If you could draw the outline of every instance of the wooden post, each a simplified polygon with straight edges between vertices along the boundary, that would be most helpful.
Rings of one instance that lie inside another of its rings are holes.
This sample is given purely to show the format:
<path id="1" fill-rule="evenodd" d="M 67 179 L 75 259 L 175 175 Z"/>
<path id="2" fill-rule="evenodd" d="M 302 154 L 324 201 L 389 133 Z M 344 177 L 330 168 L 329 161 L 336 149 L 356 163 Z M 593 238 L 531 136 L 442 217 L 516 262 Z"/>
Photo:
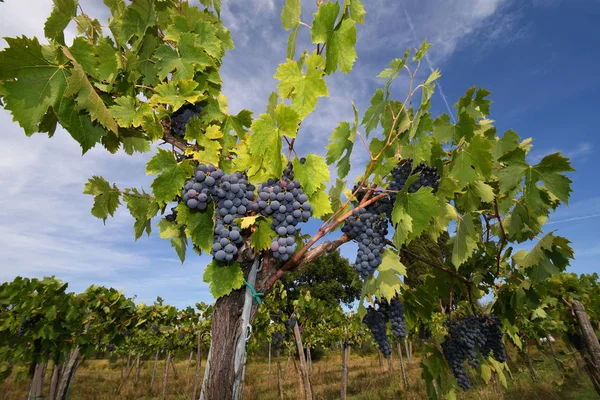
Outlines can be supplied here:
<path id="1" fill-rule="evenodd" d="M 280 350 L 278 349 L 276 350 L 277 366 L 277 374 L 278 384 L 279 396 L 281 400 L 283 400 L 284 397 L 282 379 L 282 375 L 280 359 Z"/>
<path id="2" fill-rule="evenodd" d="M 294 333 L 298 352 L 300 369 L 301 372 L 305 395 L 305 400 L 312 400 L 313 396 L 309 373 L 305 357 L 302 343 L 301 336 L 297 322 L 294 326 Z"/>
<path id="3" fill-rule="evenodd" d="M 135 375 L 133 384 L 134 388 L 136 388 L 139 381 L 140 375 L 140 354 L 137 354 L 135 366 L 136 370 L 136 374 Z"/>
<path id="4" fill-rule="evenodd" d="M 163 381 L 163 385 L 162 398 L 163 400 L 166 398 L 166 394 L 168 378 L 169 369 L 171 361 L 171 351 L 168 351 L 166 360 L 165 361 L 165 369 Z"/>
<path id="5" fill-rule="evenodd" d="M 150 387 L 150 394 L 152 391 L 152 389 L 155 378 L 155 374 L 156 374 L 158 358 L 159 354 L 159 350 L 157 350 L 155 356 L 153 369 L 151 378 Z"/>
<path id="6" fill-rule="evenodd" d="M 412 350 L 412 342 L 410 342 L 410 347 L 409 345 L 409 341 L 404 341 L 405 349 L 407 357 L 407 363 L 409 363 L 411 362 Z"/>
<path id="7" fill-rule="evenodd" d="M 346 334 L 346 340 L 342 344 L 342 365 L 341 388 L 341 400 L 346 400 L 347 396 L 347 389 L 348 367 L 348 356 L 349 352 L 348 350 L 349 346 L 347 344 L 347 332 Z"/>
<path id="8" fill-rule="evenodd" d="M 188 373 L 190 368 L 193 356 L 194 351 L 190 351 L 188 362 L 186 369 L 186 374 Z"/>
<path id="9" fill-rule="evenodd" d="M 269 345 L 268 362 L 268 373 L 269 379 L 270 381 L 271 373 L 271 358 L 272 346 L 272 342 L 273 341 L 269 340 Z"/>
<path id="10" fill-rule="evenodd" d="M 198 397 L 196 396 L 197 392 L 200 378 L 200 372 L 202 356 L 202 334 L 198 331 L 197 340 L 197 347 L 196 362 L 194 382 L 192 394 L 192 400 L 194 400 Z"/>
<path id="11" fill-rule="evenodd" d="M 378 355 L 379 365 L 381 370 L 384 370 L 383 357 L 381 352 L 378 348 Z"/>
<path id="12" fill-rule="evenodd" d="M 400 342 L 398 342 L 397 345 L 397 350 L 399 358 L 401 373 L 405 389 L 409 388 L 405 370 L 403 357 L 402 354 L 402 348 Z"/>
<path id="13" fill-rule="evenodd" d="M 525 356 L 530 374 L 531 377 L 534 382 L 537 382 L 538 378 L 537 379 L 537 374 L 534 367 L 530 356 L 527 349 L 527 340 L 523 341 L 523 347 L 522 354 Z"/>
<path id="14" fill-rule="evenodd" d="M 35 400 L 43 398 L 44 378 L 47 363 L 40 363 L 35 364 L 34 374 L 31 382 L 28 400 Z"/>
<path id="15" fill-rule="evenodd" d="M 600 344 L 593 328 L 591 324 L 588 316 L 582 303 L 576 300 L 571 301 L 576 321 L 581 333 L 583 348 L 583 357 L 586 364 L 589 376 L 598 394 L 600 395 Z"/>
<path id="16" fill-rule="evenodd" d="M 55 400 L 56 398 L 56 394 L 59 378 L 61 367 L 61 366 L 53 363 L 53 367 L 52 372 L 50 385 L 49 392 L 49 400 Z"/>
<path id="17" fill-rule="evenodd" d="M 57 400 L 66 400 L 72 379 L 79 364 L 80 355 L 80 351 L 78 345 L 69 355 L 68 358 L 65 362 L 63 368 L 57 391 Z"/>
<path id="18" fill-rule="evenodd" d="M 176 368 L 176 366 L 174 361 L 174 357 L 172 354 L 171 357 L 170 363 L 174 372 L 174 377 L 177 381 L 178 377 L 178 374 Z"/>

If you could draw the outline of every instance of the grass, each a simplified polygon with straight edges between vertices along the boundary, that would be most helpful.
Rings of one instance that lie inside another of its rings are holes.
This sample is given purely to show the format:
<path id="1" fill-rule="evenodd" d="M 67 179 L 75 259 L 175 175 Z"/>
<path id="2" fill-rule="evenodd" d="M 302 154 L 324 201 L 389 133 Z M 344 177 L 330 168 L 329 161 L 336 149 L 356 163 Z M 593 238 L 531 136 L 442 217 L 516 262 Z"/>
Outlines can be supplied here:
<path id="1" fill-rule="evenodd" d="M 551 357 L 534 349 L 530 349 L 539 380 L 533 383 L 524 362 L 513 356 L 514 361 L 511 365 L 512 379 L 508 378 L 508 388 L 503 388 L 494 377 L 487 386 L 480 377 L 472 375 L 473 388 L 468 393 L 459 393 L 458 399 L 505 399 L 582 400 L 598 398 L 585 372 L 579 369 L 573 358 L 558 349 L 559 358 L 566 367 L 566 372 L 561 374 Z M 87 360 L 77 371 L 70 392 L 70 399 L 102 400 L 117 399 L 161 399 L 164 368 L 164 362 L 159 362 L 153 392 L 148 391 L 152 369 L 153 360 L 143 362 L 140 379 L 137 388 L 132 387 L 133 372 L 118 395 L 116 390 L 121 381 L 122 363 L 110 363 L 106 360 Z M 347 394 L 349 399 L 373 400 L 378 399 L 426 399 L 425 386 L 420 374 L 419 359 L 413 359 L 407 366 L 408 389 L 403 388 L 398 359 L 393 359 L 393 371 L 391 375 L 380 368 L 376 355 L 363 356 L 352 353 L 350 360 Z M 273 360 L 270 374 L 267 359 L 254 357 L 249 360 L 244 391 L 244 399 L 267 400 L 278 399 L 277 376 L 277 366 Z M 333 353 L 314 363 L 311 378 L 316 399 L 340 399 L 341 356 Z M 194 364 L 186 374 L 187 360 L 177 362 L 178 377 L 170 370 L 166 398 L 174 400 L 191 399 L 194 374 Z M 301 395 L 298 378 L 293 362 L 287 363 L 287 357 L 282 357 L 281 362 L 284 395 L 284 399 L 298 399 Z M 13 376 L 0 385 L 0 399 L 5 400 L 14 400 L 26 398 L 29 383 L 27 379 L 18 381 Z M 46 382 L 50 380 L 49 371 L 46 375 Z M 384 365 L 387 369 L 387 359 Z"/>

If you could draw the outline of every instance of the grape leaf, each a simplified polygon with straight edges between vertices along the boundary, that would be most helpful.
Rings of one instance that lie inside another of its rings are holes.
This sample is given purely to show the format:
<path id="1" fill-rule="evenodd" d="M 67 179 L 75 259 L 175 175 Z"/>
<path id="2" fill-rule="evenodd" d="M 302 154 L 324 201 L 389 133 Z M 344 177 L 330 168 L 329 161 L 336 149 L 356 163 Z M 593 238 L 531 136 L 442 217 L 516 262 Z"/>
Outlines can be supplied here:
<path id="1" fill-rule="evenodd" d="M 312 217 L 316 218 L 320 218 L 324 216 L 328 215 L 333 212 L 332 206 L 328 196 L 325 190 L 325 186 L 323 185 L 311 195 L 310 194 L 308 200 L 311 205 L 313 209 L 312 213 Z"/>
<path id="2" fill-rule="evenodd" d="M 288 37 L 287 49 L 286 54 L 286 58 L 290 59 L 294 59 L 296 50 L 297 35 L 299 30 L 300 25 L 298 24 L 293 28 Z"/>
<path id="3" fill-rule="evenodd" d="M 150 236 L 151 230 L 151 219 L 158 211 L 158 207 L 151 197 L 146 195 L 144 191 L 140 193 L 136 188 L 132 191 L 123 195 L 123 199 L 126 203 L 132 217 L 135 218 L 134 229 L 135 241 L 140 238 L 144 231 Z M 154 215 L 153 213 L 149 211 L 154 211 Z"/>
<path id="4" fill-rule="evenodd" d="M 285 4 L 282 10 L 280 18 L 281 18 L 283 28 L 286 30 L 290 30 L 299 24 L 301 15 L 301 7 L 300 0 L 286 0 Z"/>
<path id="5" fill-rule="evenodd" d="M 568 200 L 572 190 L 570 186 L 572 180 L 560 173 L 576 171 L 571 166 L 569 160 L 559 153 L 555 153 L 544 157 L 538 164 L 530 167 L 526 174 L 527 185 L 533 185 L 539 181 L 543 182 L 545 188 L 551 193 L 563 202 L 568 205 Z"/>
<path id="6" fill-rule="evenodd" d="M 241 229 L 246 229 L 256 224 L 257 224 L 257 219 L 261 218 L 265 218 L 263 216 L 259 215 L 254 215 L 256 216 L 251 216 L 242 218 L 238 218 L 235 220 L 238 225 Z"/>
<path id="7" fill-rule="evenodd" d="M 403 244 L 409 242 L 420 235 L 429 225 L 434 217 L 438 215 L 441 211 L 437 200 L 430 187 L 423 187 L 415 193 L 399 193 L 396 199 L 392 213 L 392 221 L 395 226 L 400 224 L 401 229 L 397 238 L 397 245 Z"/>
<path id="8" fill-rule="evenodd" d="M 59 43 L 65 45 L 63 32 L 72 19 L 76 14 L 78 1 L 74 0 L 53 0 L 53 9 L 50 15 L 44 25 L 44 33 L 46 38 L 57 41 Z"/>
<path id="9" fill-rule="evenodd" d="M 214 298 L 216 299 L 229 294 L 234 290 L 242 288 L 244 284 L 244 275 L 240 265 L 236 262 L 232 262 L 226 265 L 217 264 L 214 261 L 206 267 L 203 277 L 203 281 L 210 284 L 210 291 Z"/>
<path id="10" fill-rule="evenodd" d="M 450 176 L 456 179 L 461 189 L 467 185 L 478 180 L 479 174 L 487 178 L 491 173 L 492 166 L 491 143 L 487 139 L 481 136 L 474 136 L 469 145 L 457 151 L 453 154 L 452 163 L 450 169 Z"/>
<path id="11" fill-rule="evenodd" d="M 114 216 L 114 213 L 120 204 L 120 193 L 115 185 L 111 186 L 105 179 L 99 176 L 92 176 L 85 185 L 83 193 L 94 196 L 94 204 L 91 211 L 92 215 L 105 221 L 109 216 Z"/>
<path id="12" fill-rule="evenodd" d="M 356 58 L 356 52 L 354 48 L 356 41 L 356 29 L 355 25 L 356 21 L 346 18 L 342 18 L 341 22 L 336 25 L 336 21 L 339 13 L 339 4 L 330 2 L 321 5 L 315 14 L 311 31 L 312 42 L 316 44 L 321 44 L 326 43 L 326 73 L 331 73 L 336 71 L 339 65 L 341 72 L 349 73 Z"/>
<path id="13" fill-rule="evenodd" d="M 173 18 L 173 22 L 168 28 L 164 38 L 166 40 L 178 43 L 188 35 L 192 35 L 194 39 L 193 44 L 198 48 L 203 50 L 210 56 L 216 59 L 220 58 L 224 55 L 224 51 L 222 41 L 218 38 L 219 32 L 217 26 L 204 19 L 206 14 L 201 10 L 196 7 L 188 5 L 190 3 L 183 3 L 182 12 Z"/>
<path id="14" fill-rule="evenodd" d="M 351 130 L 349 122 L 341 122 L 331 135 L 329 139 L 329 143 L 326 147 L 327 149 L 326 162 L 330 165 L 336 162 L 338 178 L 343 179 L 348 175 L 350 168 L 350 158 L 352 153 L 357 131 L 357 124 L 358 113 L 353 103 L 355 115 L 355 123 L 353 128 Z"/>
<path id="15" fill-rule="evenodd" d="M 177 223 L 182 226 L 185 226 L 185 232 L 187 236 L 189 236 L 194 244 L 207 253 L 210 253 L 212 249 L 214 232 L 214 204 L 210 203 L 204 212 L 190 210 L 185 204 L 181 203 L 177 207 Z"/>
<path id="16" fill-rule="evenodd" d="M 54 64 L 54 60 L 48 60 L 44 55 L 51 48 L 41 46 L 36 38 L 31 39 L 24 37 L 19 38 L 4 38 L 9 46 L 0 52 L 0 93 L 3 97 L 4 108 L 12 112 L 13 120 L 18 122 L 28 136 L 38 131 L 39 125 L 50 106 L 56 107 L 62 98 L 66 87 L 69 71 L 62 65 Z"/>
<path id="17" fill-rule="evenodd" d="M 299 65 L 291 59 L 280 65 L 274 77 L 279 80 L 278 88 L 282 98 L 292 97 L 291 104 L 302 120 L 315 109 L 318 97 L 328 96 L 328 92 L 326 83 L 323 77 L 323 68 L 325 64 L 322 56 L 317 54 L 316 51 L 306 59 L 307 71 L 304 75 Z"/>
<path id="18" fill-rule="evenodd" d="M 172 80 L 189 80 L 193 79 L 195 72 L 204 68 L 212 65 L 213 61 L 206 55 L 201 47 L 196 46 L 195 41 L 195 35 L 191 33 L 182 33 L 176 50 L 166 44 L 159 46 L 155 54 L 157 60 L 156 65 L 159 77 L 162 80 L 166 78 L 168 74 L 175 70 Z"/>
<path id="19" fill-rule="evenodd" d="M 389 248 L 385 248 L 382 257 L 382 264 L 376 269 L 380 272 L 389 270 L 393 270 L 398 275 L 406 276 L 407 273 L 406 268 L 400 260 L 398 253 L 393 250 Z"/>
<path id="20" fill-rule="evenodd" d="M 159 174 L 154 180 L 151 185 L 155 199 L 160 204 L 165 204 L 171 202 L 181 191 L 187 178 L 191 176 L 193 172 L 193 167 L 188 159 L 179 164 L 171 152 L 159 148 L 158 151 L 147 164 L 146 170 L 147 174 Z"/>
<path id="21" fill-rule="evenodd" d="M 277 235 L 275 231 L 271 227 L 271 222 L 267 219 L 259 219 L 255 225 L 255 229 L 251 236 L 251 242 L 252 248 L 256 251 L 260 251 L 269 249 L 271 244 L 273 240 Z"/>
<path id="22" fill-rule="evenodd" d="M 170 222 L 165 219 L 161 219 L 158 225 L 160 233 L 160 237 L 164 239 L 171 239 L 171 246 L 174 247 L 183 265 L 185 259 L 187 244 L 187 238 L 184 231 L 184 228 L 180 226 L 173 222 Z"/>
<path id="23" fill-rule="evenodd" d="M 138 38 L 132 44 L 134 49 L 137 49 L 143 40 L 145 32 L 156 23 L 157 19 L 154 0 L 138 0 L 128 5 L 123 13 L 117 16 L 113 15 L 109 25 L 117 41 L 120 45 L 124 45 L 134 37 Z"/>
<path id="24" fill-rule="evenodd" d="M 269 114 L 261 114 L 259 118 L 252 123 L 251 129 L 253 133 L 248 140 L 248 149 L 250 154 L 255 157 L 259 157 L 259 164 L 255 167 L 257 171 L 262 169 L 265 173 L 261 176 L 280 177 L 282 171 L 281 152 L 282 144 L 280 136 L 273 119 Z M 256 176 L 256 171 L 251 174 Z"/>
<path id="25" fill-rule="evenodd" d="M 294 109 L 290 107 L 285 105 L 284 103 L 280 103 L 275 109 L 274 116 L 280 135 L 289 137 L 290 138 L 295 138 L 298 128 L 298 123 L 300 122 L 298 114 Z"/>
<path id="26" fill-rule="evenodd" d="M 195 140 L 200 147 L 198 150 L 191 148 L 186 149 L 186 154 L 192 154 L 194 160 L 204 164 L 209 164 L 218 165 L 219 163 L 222 147 L 218 139 L 223 139 L 223 135 L 218 126 L 214 125 L 209 126 L 204 134 L 202 127 L 203 123 L 200 118 L 194 118 L 187 124 L 185 138 L 187 140 Z"/>
<path id="27" fill-rule="evenodd" d="M 121 127 L 129 127 L 131 126 L 138 127 L 142 126 L 145 118 L 154 116 L 154 114 L 151 107 L 147 103 L 141 104 L 137 97 L 125 96 L 115 98 L 115 104 L 109 108 L 112 116 Z"/>
<path id="28" fill-rule="evenodd" d="M 330 179 L 330 173 L 326 163 L 325 162 L 322 157 L 314 154 L 307 154 L 305 163 L 303 165 L 298 158 L 294 158 L 293 162 L 293 168 L 295 177 L 301 184 L 303 191 L 309 196 L 313 195 L 321 186 L 324 183 L 329 183 Z"/>
<path id="29" fill-rule="evenodd" d="M 344 0 L 344 9 L 348 6 L 350 7 L 350 17 L 355 21 L 360 24 L 364 24 L 364 17 L 366 12 L 360 0 Z"/>
<path id="30" fill-rule="evenodd" d="M 475 228 L 473 217 L 470 213 L 466 213 L 463 215 L 457 215 L 456 235 L 453 239 L 452 262 L 457 269 L 466 261 L 470 258 L 474 250 L 477 248 L 480 237 Z"/>
<path id="31" fill-rule="evenodd" d="M 519 135 L 512 130 L 507 130 L 504 134 L 502 138 L 497 138 L 493 145 L 492 152 L 493 157 L 497 160 L 501 158 L 502 156 L 515 150 L 519 147 Z"/>
<path id="32" fill-rule="evenodd" d="M 157 103 L 168 104 L 172 106 L 172 111 L 177 111 L 186 101 L 193 104 L 206 98 L 206 95 L 199 91 L 194 90 L 199 86 L 199 83 L 191 80 L 185 80 L 177 82 L 171 79 L 168 83 L 163 83 L 155 88 L 155 93 L 151 98 L 151 103 Z"/>
<path id="33" fill-rule="evenodd" d="M 89 115 L 77 110 L 75 103 L 69 99 L 63 98 L 60 102 L 59 107 L 56 111 L 56 115 L 60 124 L 82 147 L 82 154 L 84 154 L 110 132 L 104 129 L 98 124 L 93 123 Z"/>
<path id="34" fill-rule="evenodd" d="M 383 115 L 385 108 L 388 103 L 387 100 L 384 100 L 384 94 L 383 89 L 377 89 L 370 101 L 370 105 L 365 112 L 362 120 L 361 125 L 365 126 L 365 130 L 368 136 L 371 131 L 377 128 Z"/>
<path id="35" fill-rule="evenodd" d="M 97 121 L 106 128 L 118 135 L 118 125 L 103 101 L 98 94 L 88 79 L 84 71 L 67 49 L 63 48 L 65 55 L 72 60 L 74 66 L 72 71 L 72 75 L 67 79 L 67 87 L 65 91 L 64 96 L 68 97 L 75 96 L 75 101 L 78 105 L 78 109 L 87 111 L 90 115 L 92 122 Z"/>

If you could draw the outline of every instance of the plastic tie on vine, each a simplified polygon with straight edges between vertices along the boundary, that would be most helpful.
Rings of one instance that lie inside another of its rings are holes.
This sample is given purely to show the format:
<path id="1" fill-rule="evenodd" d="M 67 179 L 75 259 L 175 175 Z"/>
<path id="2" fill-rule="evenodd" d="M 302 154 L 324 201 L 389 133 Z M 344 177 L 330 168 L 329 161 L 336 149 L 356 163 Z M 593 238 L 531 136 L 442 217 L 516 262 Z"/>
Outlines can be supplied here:
<path id="1" fill-rule="evenodd" d="M 261 305 L 262 301 L 260 297 L 265 295 L 264 294 L 263 292 L 257 292 L 253 286 L 245 280 L 244 281 L 244 282 L 246 285 L 251 291 L 253 299 L 256 301 L 259 306 Z"/>

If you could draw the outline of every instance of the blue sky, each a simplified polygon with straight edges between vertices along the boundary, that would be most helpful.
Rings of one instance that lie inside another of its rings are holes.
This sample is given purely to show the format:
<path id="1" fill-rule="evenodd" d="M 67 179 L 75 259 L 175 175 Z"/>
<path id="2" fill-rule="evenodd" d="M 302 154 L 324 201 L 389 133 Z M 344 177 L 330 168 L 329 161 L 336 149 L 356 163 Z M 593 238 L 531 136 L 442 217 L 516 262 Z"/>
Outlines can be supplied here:
<path id="1" fill-rule="evenodd" d="M 572 174 L 574 192 L 569 207 L 561 207 L 552 217 L 547 227 L 572 240 L 577 256 L 570 269 L 579 273 L 599 271 L 597 259 L 600 255 L 600 192 L 594 154 L 600 147 L 595 115 L 600 104 L 597 95 L 600 89 L 600 26 L 600 0 L 411 0 L 398 1 L 366 0 L 366 25 L 359 26 L 357 47 L 358 59 L 350 75 L 339 74 L 328 78 L 330 98 L 318 100 L 317 110 L 302 125 L 297 145 L 299 153 L 315 152 L 323 155 L 328 136 L 340 121 L 352 119 L 351 99 L 363 113 L 374 90 L 381 84 L 374 78 L 390 61 L 426 38 L 434 45 L 430 52 L 431 65 L 442 71 L 441 86 L 450 106 L 472 85 L 491 89 L 492 115 L 500 132 L 511 129 L 534 140 L 531 161 L 558 150 L 571 157 L 577 172 Z M 145 175 L 145 163 L 152 155 L 111 155 L 98 148 L 81 157 L 78 145 L 61 129 L 52 140 L 40 134 L 27 139 L 8 113 L 0 109 L 0 124 L 3 128 L 0 157 L 0 281 L 12 280 L 16 276 L 55 275 L 70 283 L 71 290 L 80 291 L 92 283 L 119 288 L 147 303 L 160 296 L 178 307 L 213 299 L 201 278 L 209 257 L 189 253 L 185 265 L 180 264 L 168 241 L 161 240 L 156 233 L 133 242 L 133 221 L 124 208 L 104 225 L 89 213 L 93 199 L 82 194 L 83 185 L 91 175 L 100 175 L 122 187 L 149 187 L 152 178 Z M 268 95 L 275 87 L 274 74 L 278 64 L 284 61 L 287 35 L 279 23 L 282 0 L 224 0 L 223 17 L 237 47 L 225 57 L 222 74 L 232 113 L 246 107 L 257 114 L 264 111 Z M 0 5 L 0 36 L 42 36 L 43 23 L 51 8 L 51 0 L 8 1 Z M 99 1 L 81 0 L 84 11 L 104 21 L 108 18 Z M 358 145 L 352 157 L 351 179 L 359 174 L 367 159 Z M 315 1 L 303 0 L 303 20 L 311 24 Z M 433 101 L 434 116 L 448 111 L 439 90 Z M 406 79 L 398 79 L 391 90 L 399 98 L 405 96 Z M 298 49 L 311 48 L 307 31 L 301 31 Z M 355 246 L 343 246 L 342 255 L 354 260 Z M 316 221 L 306 225 L 309 233 L 319 225 Z M 67 40 L 72 40 L 75 30 L 70 25 Z M 425 63 L 423 73 L 430 67 Z"/>

